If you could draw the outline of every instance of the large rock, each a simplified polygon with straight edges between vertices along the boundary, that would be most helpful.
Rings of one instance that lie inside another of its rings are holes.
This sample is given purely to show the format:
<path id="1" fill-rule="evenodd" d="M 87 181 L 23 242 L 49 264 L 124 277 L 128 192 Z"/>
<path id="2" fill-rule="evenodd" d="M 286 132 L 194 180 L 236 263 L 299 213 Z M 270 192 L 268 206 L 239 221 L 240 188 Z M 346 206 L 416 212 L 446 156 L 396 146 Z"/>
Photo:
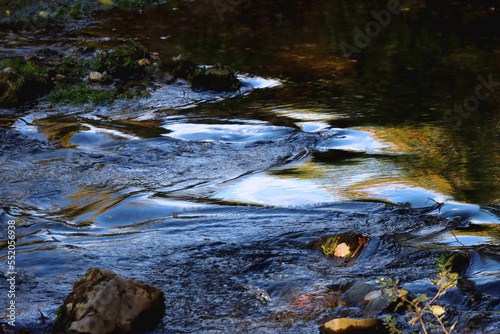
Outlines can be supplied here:
<path id="1" fill-rule="evenodd" d="M 227 67 L 212 67 L 214 68 L 200 70 L 194 74 L 191 78 L 192 86 L 195 89 L 209 90 L 218 92 L 227 91 L 234 91 L 239 89 L 241 85 L 240 81 L 237 78 L 235 72 Z"/>
<path id="2" fill-rule="evenodd" d="M 133 330 L 153 329 L 164 314 L 165 308 L 163 292 L 156 287 L 142 283 L 122 278 L 112 271 L 91 267 L 86 274 L 76 282 L 72 291 L 58 311 L 58 316 L 54 326 L 53 333 L 86 333 L 95 334 L 118 333 L 127 333 Z"/>
<path id="3" fill-rule="evenodd" d="M 381 320 L 373 318 L 358 319 L 344 318 L 337 318 L 326 323 L 320 327 L 320 332 L 327 334 L 350 333 L 376 333 L 380 331 L 382 322 Z"/>

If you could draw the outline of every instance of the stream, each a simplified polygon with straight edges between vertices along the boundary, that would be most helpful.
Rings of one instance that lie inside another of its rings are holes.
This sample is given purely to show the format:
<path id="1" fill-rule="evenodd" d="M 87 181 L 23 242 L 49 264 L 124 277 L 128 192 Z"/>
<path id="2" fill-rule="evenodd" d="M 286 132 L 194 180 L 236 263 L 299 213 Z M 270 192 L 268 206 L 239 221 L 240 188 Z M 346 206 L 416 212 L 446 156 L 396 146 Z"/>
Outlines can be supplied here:
<path id="1" fill-rule="evenodd" d="M 15 332 L 29 327 L 31 333 L 45 333 L 54 321 L 57 309 L 89 266 L 112 269 L 121 276 L 157 286 L 165 292 L 166 314 L 154 333 L 317 333 L 319 326 L 336 317 L 366 317 L 361 308 L 343 305 L 338 298 L 355 282 L 373 283 L 380 277 L 398 278 L 413 293 L 433 293 L 437 253 L 467 249 L 472 260 L 463 276 L 470 290 L 454 288 L 442 298 L 460 314 L 459 332 L 473 326 L 471 333 L 500 333 L 500 99 L 497 91 L 470 114 L 449 120 L 445 112 L 471 95 L 483 78 L 500 81 L 500 9 L 461 7 L 453 2 L 444 7 L 418 0 L 401 12 L 349 62 L 338 48 L 341 42 L 353 43 L 353 29 L 374 19 L 368 12 L 387 7 L 385 2 L 237 1 L 221 14 L 211 1 L 196 0 L 144 9 L 98 11 L 92 21 L 48 25 L 34 32 L 0 31 L 0 58 L 31 54 L 45 46 L 68 54 L 82 47 L 115 47 L 132 38 L 160 54 L 187 54 L 202 64 L 224 63 L 238 70 L 242 88 L 234 93 L 196 92 L 184 81 L 160 87 L 147 99 L 119 101 L 111 106 L 51 106 L 46 100 L 16 108 L 0 108 L 0 276 L 7 278 L 7 222 L 16 220 L 17 315 Z M 307 244 L 323 236 L 353 231 L 372 238 L 353 266 L 337 266 Z M 2 292 L 0 305 L 8 304 L 7 294 Z M 1 291 L 9 290 L 5 279 L 0 281 Z"/>

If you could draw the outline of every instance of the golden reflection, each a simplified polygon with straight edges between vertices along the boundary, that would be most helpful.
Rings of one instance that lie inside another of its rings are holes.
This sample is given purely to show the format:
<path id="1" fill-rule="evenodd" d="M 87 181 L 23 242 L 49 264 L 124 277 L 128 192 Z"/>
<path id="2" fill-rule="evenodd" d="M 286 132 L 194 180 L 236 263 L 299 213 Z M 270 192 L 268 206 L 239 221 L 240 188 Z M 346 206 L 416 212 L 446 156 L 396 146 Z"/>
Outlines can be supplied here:
<path id="1" fill-rule="evenodd" d="M 486 136 L 482 137 L 478 136 L 472 142 L 464 140 L 457 140 L 456 135 L 461 135 L 449 129 L 432 125 L 424 125 L 418 128 L 406 126 L 378 129 L 370 131 L 374 137 L 381 141 L 391 143 L 393 150 L 403 153 L 396 161 L 407 171 L 408 181 L 423 188 L 432 189 L 442 194 L 451 196 L 457 200 L 470 203 L 485 204 L 498 203 L 500 199 L 500 143 L 489 140 Z M 478 147 L 489 147 L 489 154 L 478 156 L 474 150 Z"/>

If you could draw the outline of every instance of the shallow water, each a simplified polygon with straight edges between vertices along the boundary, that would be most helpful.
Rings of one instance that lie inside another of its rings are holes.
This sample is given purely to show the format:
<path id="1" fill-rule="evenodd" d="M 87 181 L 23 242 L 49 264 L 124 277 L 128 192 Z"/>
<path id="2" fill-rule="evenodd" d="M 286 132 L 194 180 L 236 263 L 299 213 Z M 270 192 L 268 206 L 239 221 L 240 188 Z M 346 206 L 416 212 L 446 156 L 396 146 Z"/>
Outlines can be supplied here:
<path id="1" fill-rule="evenodd" d="M 111 269 L 123 276 L 159 286 L 165 293 L 168 313 L 155 332 L 166 333 L 208 332 L 310 333 L 335 316 L 363 316 L 361 309 L 338 305 L 338 295 L 354 281 L 371 282 L 382 276 L 399 278 L 415 293 L 431 290 L 435 251 L 469 249 L 474 258 L 465 275 L 483 295 L 482 301 L 469 306 L 466 293 L 457 289 L 446 300 L 469 319 L 479 311 L 499 311 L 500 167 L 498 98 L 493 95 L 456 128 L 444 119 L 445 111 L 474 92 L 478 75 L 500 77 L 499 63 L 491 60 L 499 55 L 498 13 L 477 7 L 469 17 L 464 9 L 451 4 L 441 9 L 430 3 L 404 11 L 352 63 L 345 60 L 338 48 L 339 42 L 352 40 L 352 28 L 370 21 L 369 10 L 384 7 L 385 3 L 244 2 L 224 14 L 222 21 L 210 1 L 194 1 L 142 11 L 101 13 L 102 20 L 89 24 L 84 30 L 47 27 L 44 39 L 28 39 L 24 34 L 10 33 L 6 38 L 23 46 L 15 50 L 8 42 L 0 50 L 3 56 L 31 52 L 57 40 L 57 49 L 70 50 L 83 45 L 116 46 L 131 36 L 161 54 L 189 53 L 197 62 L 209 64 L 219 62 L 238 68 L 245 87 L 235 94 L 194 93 L 186 82 L 162 86 L 149 99 L 119 102 L 109 107 L 82 106 L 53 108 L 45 104 L 1 111 L 0 173 L 3 232 L 8 219 L 17 221 L 17 266 L 19 273 L 18 324 L 43 331 L 39 310 L 51 321 L 73 284 L 91 265 Z M 305 245 L 321 236 L 353 230 L 373 237 L 353 267 L 337 267 Z M 482 315 L 490 332 L 495 333 L 495 314 Z M 2 252 L 1 272 L 6 275 L 6 260 Z M 296 301 L 313 300 L 305 306 Z"/>

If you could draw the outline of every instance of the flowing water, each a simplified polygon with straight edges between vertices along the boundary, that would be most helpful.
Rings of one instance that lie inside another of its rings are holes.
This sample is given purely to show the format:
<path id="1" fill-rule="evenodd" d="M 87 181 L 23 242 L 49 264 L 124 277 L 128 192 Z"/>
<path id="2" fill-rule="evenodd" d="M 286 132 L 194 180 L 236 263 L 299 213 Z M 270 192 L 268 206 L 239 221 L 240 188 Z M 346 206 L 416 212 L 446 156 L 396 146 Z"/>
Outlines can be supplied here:
<path id="1" fill-rule="evenodd" d="M 446 299 L 469 321 L 483 317 L 485 333 L 500 332 L 494 313 L 478 315 L 477 311 L 500 311 L 500 119 L 498 91 L 466 113 L 446 113 L 455 104 L 463 104 L 482 81 L 500 82 L 500 9 L 491 4 L 467 5 L 452 2 L 445 5 L 415 1 L 396 14 L 349 61 L 342 56 L 341 43 L 355 44 L 356 29 L 374 20 L 369 11 L 386 9 L 384 2 L 250 1 L 228 2 L 224 11 L 212 1 L 181 2 L 145 10 L 99 12 L 95 21 L 71 23 L 70 27 L 52 24 L 33 32 L 1 32 L 1 56 L 27 55 L 48 46 L 70 53 L 83 46 L 114 47 L 133 37 L 149 49 L 164 54 L 187 54 L 200 64 L 225 63 L 239 70 L 243 88 L 235 94 L 192 91 L 186 82 L 162 86 L 149 99 L 119 102 L 111 106 L 67 106 L 54 108 L 45 103 L 0 111 L 0 163 L 2 240 L 6 241 L 7 221 L 16 220 L 18 284 L 16 301 L 18 325 L 41 331 L 51 325 L 40 321 L 40 311 L 51 321 L 76 280 L 91 266 L 111 269 L 123 276 L 159 286 L 165 293 L 167 312 L 155 333 L 310 333 L 335 316 L 363 316 L 361 309 L 340 305 L 337 298 L 353 281 L 371 282 L 382 276 L 399 278 L 414 292 L 433 291 L 428 279 L 434 276 L 435 251 L 468 248 L 474 258 L 465 275 L 482 299 L 472 304 L 465 293 L 453 292 Z M 373 238 L 352 267 L 338 267 L 306 245 L 322 236 L 347 231 L 360 232 Z M 6 242 L 2 242 L 1 274 L 7 276 Z"/>

